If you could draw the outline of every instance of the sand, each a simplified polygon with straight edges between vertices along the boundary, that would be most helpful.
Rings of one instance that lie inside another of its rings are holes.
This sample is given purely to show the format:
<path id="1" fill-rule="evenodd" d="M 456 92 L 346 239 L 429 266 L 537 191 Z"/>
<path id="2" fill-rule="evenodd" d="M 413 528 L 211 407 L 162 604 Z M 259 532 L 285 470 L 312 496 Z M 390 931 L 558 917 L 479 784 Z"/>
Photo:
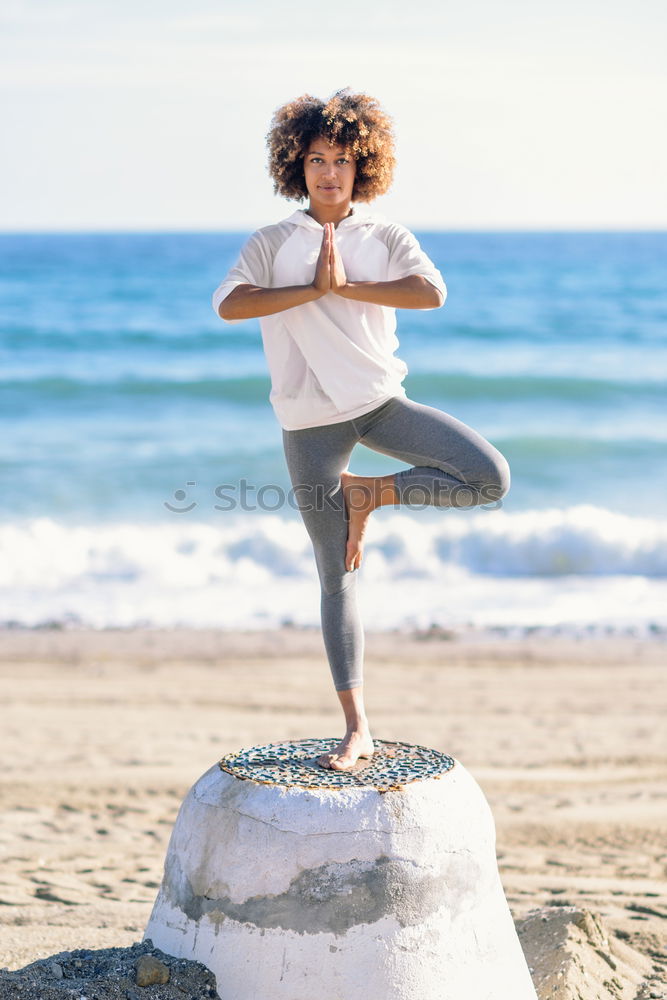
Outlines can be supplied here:
<path id="1" fill-rule="evenodd" d="M 663 997 L 667 962 L 667 749 L 664 672 L 667 645 L 662 639 L 567 639 L 552 635 L 507 639 L 471 635 L 452 637 L 438 633 L 389 634 L 367 635 L 367 703 L 375 736 L 430 745 L 460 758 L 481 785 L 495 814 L 500 873 L 541 998 Z M 72 949 L 127 948 L 140 940 L 158 888 L 168 838 L 180 801 L 191 783 L 224 753 L 245 746 L 291 738 L 340 735 L 340 721 L 318 630 L 287 629 L 274 633 L 232 633 L 186 630 L 6 630 L 0 632 L 3 775 L 0 785 L 0 966 L 15 970 Z"/>

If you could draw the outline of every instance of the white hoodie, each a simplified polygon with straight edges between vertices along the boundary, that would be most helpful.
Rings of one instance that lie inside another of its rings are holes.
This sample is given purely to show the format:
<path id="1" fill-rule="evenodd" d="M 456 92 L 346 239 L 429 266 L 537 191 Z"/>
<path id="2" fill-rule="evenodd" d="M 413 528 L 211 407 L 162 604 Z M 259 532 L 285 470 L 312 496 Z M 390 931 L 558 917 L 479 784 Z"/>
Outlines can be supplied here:
<path id="1" fill-rule="evenodd" d="M 404 362 L 394 356 L 397 346 L 395 309 L 348 299 L 330 292 L 317 299 L 260 319 L 264 349 L 272 381 L 270 400 L 279 423 L 288 431 L 350 420 L 372 410 L 392 396 L 406 396 L 402 383 L 408 369 Z M 222 302 L 238 284 L 248 283 L 260 287 L 280 287 L 312 283 L 324 228 L 303 210 L 297 210 L 285 221 L 257 230 L 242 248 L 239 259 L 213 294 L 212 303 L 216 315 Z M 446 296 L 444 280 L 408 229 L 355 207 L 352 214 L 341 221 L 336 228 L 336 241 L 349 281 L 389 281 L 417 274 L 423 276 Z"/>

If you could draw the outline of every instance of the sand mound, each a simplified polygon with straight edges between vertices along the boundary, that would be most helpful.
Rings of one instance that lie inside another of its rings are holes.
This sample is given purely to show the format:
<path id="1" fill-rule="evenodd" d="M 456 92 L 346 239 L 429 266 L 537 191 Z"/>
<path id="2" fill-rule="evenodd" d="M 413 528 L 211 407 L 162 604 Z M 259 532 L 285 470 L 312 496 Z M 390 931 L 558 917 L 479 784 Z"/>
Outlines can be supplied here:
<path id="1" fill-rule="evenodd" d="M 540 1000 L 638 1000 L 667 997 L 659 980 L 653 970 L 650 960 L 606 930 L 599 915 L 573 906 L 553 906 L 533 910 L 516 926 Z"/>
<path id="2" fill-rule="evenodd" d="M 0 1000 L 73 1000 L 148 1000 L 153 997 L 162 1000 L 205 1000 L 217 997 L 215 976 L 201 964 L 173 958 L 154 948 L 149 940 L 124 948 L 112 948 L 63 952 L 30 964 L 24 968 L 13 972 L 0 971 Z M 137 966 L 142 956 L 152 956 L 168 968 L 169 976 L 168 983 L 143 987 L 137 984 Z"/>

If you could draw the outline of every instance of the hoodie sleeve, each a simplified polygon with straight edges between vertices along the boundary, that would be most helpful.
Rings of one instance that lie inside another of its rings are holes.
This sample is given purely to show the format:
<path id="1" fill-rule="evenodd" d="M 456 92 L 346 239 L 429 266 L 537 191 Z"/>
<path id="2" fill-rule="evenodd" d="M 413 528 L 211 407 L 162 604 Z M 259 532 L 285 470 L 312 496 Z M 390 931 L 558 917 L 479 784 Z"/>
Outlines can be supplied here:
<path id="1" fill-rule="evenodd" d="M 249 238 L 244 245 L 236 262 L 214 292 L 212 298 L 212 305 L 214 312 L 218 315 L 219 306 L 235 287 L 241 284 L 250 284 L 262 287 L 271 287 L 271 261 L 265 241 L 260 232 L 255 232 Z M 228 320 L 225 322 L 244 322 L 244 320 Z"/>
<path id="2" fill-rule="evenodd" d="M 388 229 L 384 237 L 389 251 L 388 274 L 388 280 L 395 280 L 413 275 L 422 275 L 442 293 L 444 303 L 447 293 L 444 280 L 440 272 L 422 249 L 416 237 L 404 227 L 393 223 Z"/>

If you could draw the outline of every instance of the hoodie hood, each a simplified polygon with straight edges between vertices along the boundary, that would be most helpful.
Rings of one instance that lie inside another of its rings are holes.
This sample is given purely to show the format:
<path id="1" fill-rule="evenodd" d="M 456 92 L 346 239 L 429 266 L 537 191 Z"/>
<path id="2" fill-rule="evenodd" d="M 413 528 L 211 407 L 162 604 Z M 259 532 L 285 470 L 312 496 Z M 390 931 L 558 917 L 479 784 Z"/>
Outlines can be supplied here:
<path id="1" fill-rule="evenodd" d="M 383 216 L 371 211 L 364 206 L 352 205 L 352 214 L 344 218 L 336 227 L 337 231 L 351 229 L 371 223 L 381 223 L 386 222 Z M 322 231 L 324 227 L 302 209 L 298 209 L 284 221 L 316 231 Z"/>

